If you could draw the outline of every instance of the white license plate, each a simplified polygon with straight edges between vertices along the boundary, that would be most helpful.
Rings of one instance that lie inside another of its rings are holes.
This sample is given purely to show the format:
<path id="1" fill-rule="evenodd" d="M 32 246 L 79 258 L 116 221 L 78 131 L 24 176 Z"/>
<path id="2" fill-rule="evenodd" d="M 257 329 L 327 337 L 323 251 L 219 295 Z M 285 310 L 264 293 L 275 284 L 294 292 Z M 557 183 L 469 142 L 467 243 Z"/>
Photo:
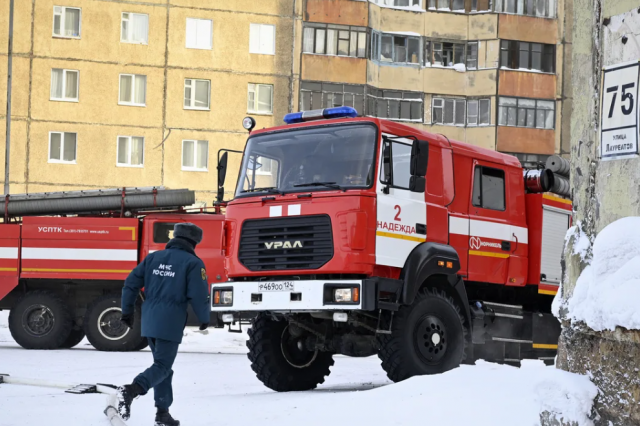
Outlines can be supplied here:
<path id="1" fill-rule="evenodd" d="M 261 292 L 294 292 L 294 286 L 293 282 L 284 281 L 282 282 L 266 282 L 258 284 L 258 290 Z"/>

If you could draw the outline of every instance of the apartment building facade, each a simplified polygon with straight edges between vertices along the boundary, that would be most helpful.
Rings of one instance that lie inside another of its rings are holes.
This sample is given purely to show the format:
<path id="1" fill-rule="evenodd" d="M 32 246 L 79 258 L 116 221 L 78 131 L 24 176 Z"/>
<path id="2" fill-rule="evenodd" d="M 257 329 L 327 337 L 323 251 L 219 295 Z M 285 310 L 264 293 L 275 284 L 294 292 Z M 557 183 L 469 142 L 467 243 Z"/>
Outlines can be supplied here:
<path id="1" fill-rule="evenodd" d="M 353 106 L 363 115 L 402 121 L 420 128 L 468 143 L 517 155 L 523 164 L 532 167 L 553 153 L 568 153 L 569 125 L 563 126 L 562 116 L 570 112 L 570 101 L 564 94 L 570 81 L 562 78 L 569 74 L 570 36 L 564 22 L 571 19 L 571 0 L 520 0 L 307 0 L 305 7 L 301 63 L 300 110 L 344 104 Z"/>
<path id="2" fill-rule="evenodd" d="M 13 37 L 13 59 L 10 175 L 11 193 L 40 192 L 126 186 L 158 186 L 196 189 L 198 199 L 210 206 L 215 195 L 217 151 L 222 148 L 243 149 L 247 134 L 241 125 L 243 117 L 251 113 L 261 128 L 281 124 L 282 116 L 292 109 L 294 88 L 292 76 L 297 74 L 292 48 L 296 13 L 293 0 L 252 1 L 146 0 L 133 2 L 105 0 L 30 0 L 15 2 Z M 0 0 L 0 147 L 5 145 L 9 0 Z M 238 168 L 239 158 L 231 156 L 230 166 Z M 3 150 L 0 180 L 4 181 L 4 154 Z"/>
<path id="3" fill-rule="evenodd" d="M 570 40 L 564 28 L 566 0 L 242 0 L 227 1 L 203 0 L 35 0 L 16 1 L 13 31 L 10 182 L 12 193 L 41 192 L 110 187 L 163 185 L 167 187 L 196 189 L 198 200 L 210 206 L 216 191 L 215 167 L 219 148 L 242 150 L 248 134 L 240 127 L 243 116 L 253 115 L 259 128 L 279 125 L 287 112 L 343 105 L 353 105 L 361 115 L 398 120 L 458 140 L 518 155 L 523 162 L 531 165 L 554 153 L 568 153 L 568 126 L 562 126 L 563 113 L 570 110 L 570 99 L 564 97 Z M 9 0 L 0 0 L 0 147 L 5 144 Z M 239 156 L 230 156 L 231 177 L 239 165 Z M 0 162 L 0 180 L 4 181 L 4 161 Z"/>

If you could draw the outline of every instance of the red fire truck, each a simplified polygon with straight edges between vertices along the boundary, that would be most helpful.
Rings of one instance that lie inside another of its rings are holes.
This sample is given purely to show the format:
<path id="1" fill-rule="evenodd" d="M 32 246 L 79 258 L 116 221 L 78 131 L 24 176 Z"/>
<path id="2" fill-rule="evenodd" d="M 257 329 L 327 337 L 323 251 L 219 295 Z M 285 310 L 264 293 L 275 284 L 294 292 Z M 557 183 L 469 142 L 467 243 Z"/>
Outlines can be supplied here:
<path id="1" fill-rule="evenodd" d="M 204 239 L 195 252 L 203 259 L 212 282 L 226 281 L 221 250 L 224 219 L 222 214 L 190 213 L 183 208 L 195 204 L 195 192 L 187 190 L 168 190 L 161 188 L 135 188 L 127 189 L 17 195 L 7 196 L 0 204 L 5 217 L 0 226 L 0 309 L 10 309 L 9 324 L 11 335 L 21 346 L 31 349 L 73 348 L 86 335 L 90 343 L 99 350 L 112 351 L 139 350 L 146 346 L 146 340 L 140 336 L 139 308 L 135 328 L 130 330 L 120 322 L 120 298 L 123 281 L 134 267 L 151 252 L 165 248 L 176 222 L 194 222 L 204 230 Z"/>
<path id="2" fill-rule="evenodd" d="M 515 364 L 528 357 L 553 362 L 560 326 L 549 310 L 561 278 L 561 258 L 564 236 L 570 224 L 571 202 L 546 192 L 553 186 L 553 174 L 548 170 L 524 171 L 515 157 L 452 140 L 399 123 L 372 118 L 357 118 L 353 108 L 342 107 L 287 115 L 284 126 L 253 131 L 246 144 L 234 199 L 227 204 L 224 229 L 225 263 L 229 281 L 212 285 L 212 310 L 218 314 L 218 322 L 236 330 L 253 317 L 248 344 L 252 368 L 264 385 L 279 392 L 313 389 L 330 373 L 334 353 L 357 357 L 378 354 L 390 379 L 398 381 L 417 375 L 439 373 L 479 358 Z M 226 155 L 219 162 L 219 184 L 224 184 Z M 244 127 L 251 130 L 255 122 L 247 118 Z"/>

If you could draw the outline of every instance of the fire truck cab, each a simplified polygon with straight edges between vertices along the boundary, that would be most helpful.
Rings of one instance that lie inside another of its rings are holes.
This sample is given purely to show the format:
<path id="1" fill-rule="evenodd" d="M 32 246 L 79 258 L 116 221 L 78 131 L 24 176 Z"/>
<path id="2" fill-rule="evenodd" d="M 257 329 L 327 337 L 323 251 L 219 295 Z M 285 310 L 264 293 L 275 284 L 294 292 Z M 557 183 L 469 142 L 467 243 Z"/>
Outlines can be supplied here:
<path id="1" fill-rule="evenodd" d="M 517 158 L 452 140 L 399 123 L 373 118 L 358 118 L 354 109 L 342 107 L 287 115 L 284 126 L 251 132 L 244 152 L 235 195 L 226 208 L 224 252 L 229 281 L 212 286 L 212 310 L 218 314 L 218 325 L 241 326 L 253 317 L 248 346 L 253 369 L 264 384 L 275 391 L 309 390 L 323 382 L 336 354 L 359 357 L 378 354 L 389 377 L 396 382 L 416 375 L 440 373 L 480 358 L 517 365 L 524 358 L 540 358 L 552 363 L 560 328 L 549 310 L 560 281 L 560 261 L 564 237 L 570 223 L 570 201 L 545 193 L 553 177 L 541 170 L 526 180 Z M 226 161 L 224 155 L 219 168 L 223 183 Z"/>

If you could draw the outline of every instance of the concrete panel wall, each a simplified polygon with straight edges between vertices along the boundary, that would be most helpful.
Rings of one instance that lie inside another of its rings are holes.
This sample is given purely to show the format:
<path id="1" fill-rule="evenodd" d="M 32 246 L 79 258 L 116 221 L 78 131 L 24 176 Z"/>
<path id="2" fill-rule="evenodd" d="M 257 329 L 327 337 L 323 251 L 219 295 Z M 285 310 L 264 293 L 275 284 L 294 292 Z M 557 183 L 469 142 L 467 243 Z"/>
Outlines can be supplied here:
<path id="1" fill-rule="evenodd" d="M 307 0 L 304 16 L 304 21 L 360 26 L 368 26 L 367 2 L 359 2 L 351 0 Z"/>
<path id="2" fill-rule="evenodd" d="M 498 126 L 497 135 L 497 150 L 507 152 L 542 154 L 550 155 L 554 154 L 556 145 L 555 130 L 534 129 L 517 127 Z"/>
<path id="3" fill-rule="evenodd" d="M 52 38 L 53 6 L 61 4 L 50 0 L 37 0 L 35 11 L 31 10 L 32 1 L 16 1 L 15 25 L 11 171 L 12 193 L 106 187 L 164 185 L 168 187 L 191 187 L 210 204 L 216 189 L 215 166 L 218 148 L 243 149 L 248 134 L 241 126 L 242 118 L 247 115 L 247 89 L 249 82 L 274 85 L 273 114 L 255 115 L 258 127 L 268 127 L 280 124 L 283 116 L 294 106 L 297 111 L 302 33 L 302 2 L 290 0 L 228 0 L 149 0 L 141 2 L 70 0 L 62 5 L 82 8 L 81 39 Z M 4 147 L 6 92 L 8 10 L 9 0 L 0 0 L 0 145 Z M 79 70 L 79 102 L 62 102 L 50 100 L 51 68 Z M 49 131 L 65 131 L 77 133 L 77 164 L 48 163 Z M 146 105 L 142 107 L 118 105 L 120 73 L 147 75 Z M 120 42 L 122 11 L 149 14 L 149 44 L 129 44 Z M 203 139 L 209 141 L 209 166 L 207 172 L 182 171 L 182 139 Z M 144 136 L 144 168 L 116 167 L 117 137 L 119 136 Z M 211 79 L 211 108 L 207 111 L 184 110 L 184 78 Z M 213 50 L 186 49 L 186 17 L 209 19 L 213 20 Z M 249 29 L 251 22 L 276 25 L 276 55 L 249 54 Z M 229 176 L 236 176 L 239 159 L 230 158 Z M 33 44 L 30 39 L 32 26 L 36 30 Z M 234 183 L 230 182 L 226 192 L 232 192 Z"/>
<path id="4" fill-rule="evenodd" d="M 500 70 L 500 74 L 499 95 L 506 96 L 526 97 L 544 99 L 555 99 L 557 90 L 556 83 L 556 75 L 552 74 L 546 74 L 529 72 L 509 71 Z"/>
<path id="5" fill-rule="evenodd" d="M 303 80 L 336 82 L 341 83 L 364 84 L 367 82 L 367 60 L 359 58 L 328 56 L 322 55 L 302 54 L 302 71 L 301 75 Z"/>
<path id="6" fill-rule="evenodd" d="M 498 37 L 501 39 L 518 40 L 551 44 L 557 44 L 558 38 L 558 25 L 557 20 L 509 14 L 499 14 Z"/>
<path id="7" fill-rule="evenodd" d="M 498 14 L 478 14 L 476 15 L 469 15 L 468 20 L 468 40 L 487 40 L 496 39 L 498 34 Z"/>

